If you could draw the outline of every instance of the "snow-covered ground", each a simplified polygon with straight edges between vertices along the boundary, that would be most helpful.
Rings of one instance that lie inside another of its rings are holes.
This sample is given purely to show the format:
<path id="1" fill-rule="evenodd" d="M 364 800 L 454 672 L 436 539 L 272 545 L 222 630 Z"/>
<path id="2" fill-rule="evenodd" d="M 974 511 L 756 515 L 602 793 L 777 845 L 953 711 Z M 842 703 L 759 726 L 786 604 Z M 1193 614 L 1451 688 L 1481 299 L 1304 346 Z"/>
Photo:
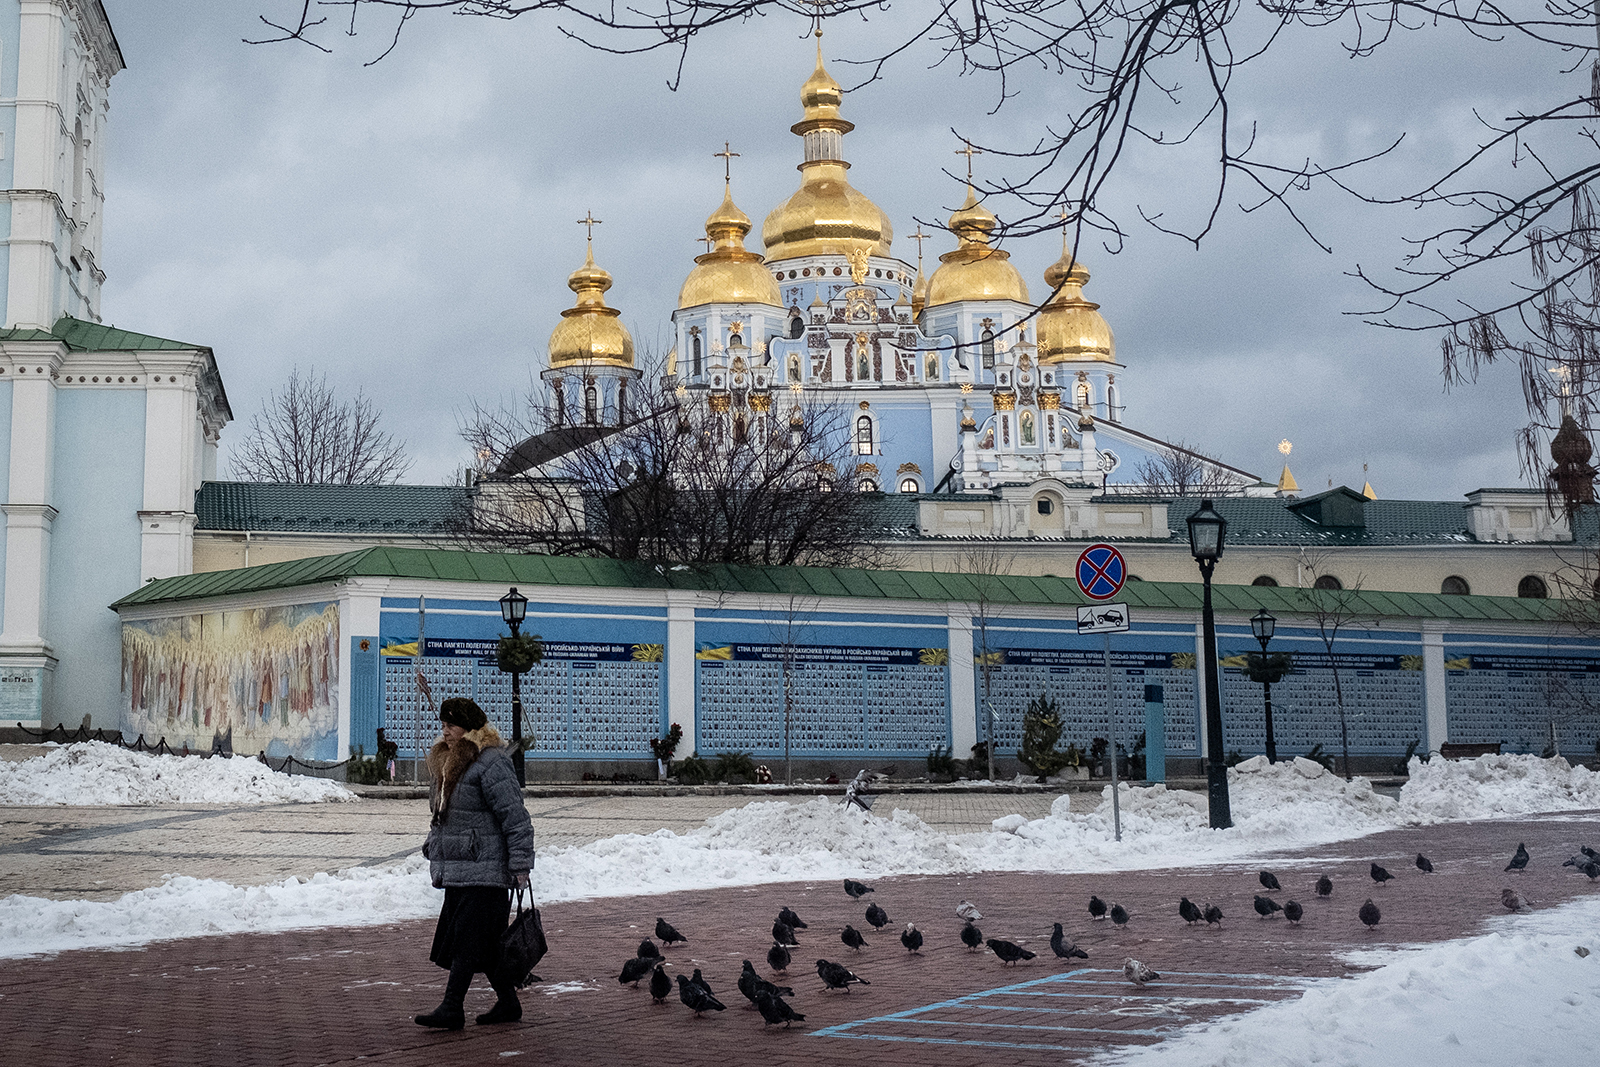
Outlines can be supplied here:
<path id="1" fill-rule="evenodd" d="M 1318 982 L 1301 997 L 1187 1029 L 1155 1046 L 1106 1052 L 1095 1061 L 1107 1067 L 1183 1067 L 1200 1064 L 1234 1067 L 1370 1067 L 1553 1065 L 1589 1060 L 1595 1020 L 1600 1018 L 1600 898 L 1587 897 L 1544 912 L 1495 918 L 1486 935 L 1412 948 L 1355 953 L 1353 961 L 1377 968 L 1354 977 Z"/>
<path id="2" fill-rule="evenodd" d="M 1307 760 L 1272 766 L 1250 760 L 1230 773 L 1234 828 L 1208 830 L 1205 798 L 1160 787 L 1120 789 L 1123 840 L 1115 841 L 1109 786 L 1093 811 L 1074 811 L 1063 796 L 1045 818 L 1002 817 L 988 833 L 939 832 L 906 811 L 870 815 L 823 797 L 808 802 L 756 801 L 714 817 L 694 831 L 620 835 L 582 846 L 542 852 L 535 873 L 537 898 L 549 902 L 787 881 L 1006 870 L 1077 872 L 1241 862 L 1270 851 L 1348 840 L 1395 827 L 1459 819 L 1600 806 L 1595 773 L 1527 756 L 1498 756 L 1469 762 L 1416 764 L 1398 802 L 1375 792 L 1365 778 L 1348 783 Z M 0 900 L 0 957 L 80 948 L 136 945 L 154 940 L 223 933 L 385 923 L 435 915 L 442 895 L 430 886 L 425 862 L 415 855 L 392 867 L 352 869 L 252 888 L 180 876 L 109 902 L 54 900 L 16 895 Z"/>
<path id="3" fill-rule="evenodd" d="M 0 762 L 0 805 L 144 805 L 173 803 L 258 804 L 355 800 L 356 796 L 338 782 L 278 772 L 250 757 L 188 757 L 137 752 L 108 743 L 93 741 L 54 748 L 42 756 L 13 762 Z"/>

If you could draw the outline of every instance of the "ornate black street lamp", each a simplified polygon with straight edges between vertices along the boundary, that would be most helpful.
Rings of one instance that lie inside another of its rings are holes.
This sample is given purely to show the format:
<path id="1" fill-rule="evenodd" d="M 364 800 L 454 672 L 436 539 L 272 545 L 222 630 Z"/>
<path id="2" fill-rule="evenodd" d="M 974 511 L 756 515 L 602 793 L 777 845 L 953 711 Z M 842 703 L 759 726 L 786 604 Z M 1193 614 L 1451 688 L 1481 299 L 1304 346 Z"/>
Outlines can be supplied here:
<path id="1" fill-rule="evenodd" d="M 522 743 L 522 723 L 523 713 L 520 689 L 520 675 L 532 664 L 525 664 L 521 655 L 504 647 L 506 643 L 502 642 L 500 665 L 502 670 L 508 669 L 512 677 L 512 723 L 513 761 L 519 786 L 525 786 L 525 758 Z M 510 591 L 499 600 L 503 620 L 511 630 L 510 645 L 520 646 L 520 628 L 526 616 L 527 597 L 520 595 L 516 587 L 511 587 Z"/>
<path id="2" fill-rule="evenodd" d="M 1199 566 L 1203 580 L 1203 668 L 1207 742 L 1206 755 L 1210 825 L 1214 830 L 1232 826 L 1223 742 L 1220 692 L 1217 668 L 1217 646 L 1211 594 L 1211 581 L 1214 568 L 1225 548 L 1226 520 L 1215 511 L 1211 500 L 1205 499 L 1198 510 L 1187 519 L 1191 551 Z"/>
<path id="3" fill-rule="evenodd" d="M 1271 684 L 1274 679 L 1271 661 L 1268 657 L 1267 648 L 1275 630 L 1275 617 L 1262 607 L 1250 620 L 1251 628 L 1262 649 L 1259 678 L 1264 688 L 1265 745 L 1267 757 L 1270 763 L 1276 763 L 1277 756 L 1273 724 L 1271 696 Z"/>

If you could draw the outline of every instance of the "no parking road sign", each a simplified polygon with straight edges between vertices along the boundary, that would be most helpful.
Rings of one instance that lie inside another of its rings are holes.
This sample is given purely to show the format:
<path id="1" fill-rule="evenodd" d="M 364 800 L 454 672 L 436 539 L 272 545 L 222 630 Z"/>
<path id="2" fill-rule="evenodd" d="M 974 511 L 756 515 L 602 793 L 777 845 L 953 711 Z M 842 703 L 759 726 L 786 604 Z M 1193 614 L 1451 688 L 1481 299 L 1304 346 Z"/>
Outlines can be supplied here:
<path id="1" fill-rule="evenodd" d="M 1121 589 L 1126 577 L 1126 568 L 1124 560 L 1119 550 L 1109 544 L 1094 544 L 1083 550 L 1078 558 L 1075 570 L 1076 579 L 1081 592 L 1092 600 L 1103 601 L 1115 597 Z"/>

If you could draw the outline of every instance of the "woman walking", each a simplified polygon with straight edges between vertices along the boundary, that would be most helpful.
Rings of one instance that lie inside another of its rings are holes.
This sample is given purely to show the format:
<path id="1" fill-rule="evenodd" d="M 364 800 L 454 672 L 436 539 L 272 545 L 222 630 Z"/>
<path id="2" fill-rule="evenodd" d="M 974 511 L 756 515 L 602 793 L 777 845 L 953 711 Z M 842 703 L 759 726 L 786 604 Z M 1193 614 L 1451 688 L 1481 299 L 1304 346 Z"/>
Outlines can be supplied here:
<path id="1" fill-rule="evenodd" d="M 435 887 L 445 888 L 445 896 L 429 958 L 449 973 L 443 1002 L 431 1012 L 414 1017 L 419 1025 L 457 1031 L 465 1026 L 464 998 L 475 973 L 486 973 L 498 998 L 493 1008 L 475 1019 L 480 1025 L 520 1020 L 522 1012 L 515 986 L 499 977 L 500 939 L 508 926 L 511 887 L 527 887 L 534 856 L 534 834 L 507 748 L 483 712 L 471 698 L 450 698 L 441 703 L 442 736 L 429 753 L 431 828 L 423 849 Z"/>

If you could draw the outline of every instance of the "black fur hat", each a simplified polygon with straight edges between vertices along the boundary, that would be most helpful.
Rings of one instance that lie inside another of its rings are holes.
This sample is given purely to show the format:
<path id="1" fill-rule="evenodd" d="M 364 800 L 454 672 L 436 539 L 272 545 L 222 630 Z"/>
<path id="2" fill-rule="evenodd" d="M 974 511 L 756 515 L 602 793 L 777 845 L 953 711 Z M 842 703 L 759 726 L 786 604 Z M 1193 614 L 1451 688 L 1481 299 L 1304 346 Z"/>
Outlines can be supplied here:
<path id="1" fill-rule="evenodd" d="M 439 713 L 441 721 L 446 724 L 458 726 L 467 731 L 475 730 L 487 725 L 488 720 L 484 711 L 470 698 L 457 697 L 444 700 L 441 704 Z"/>

